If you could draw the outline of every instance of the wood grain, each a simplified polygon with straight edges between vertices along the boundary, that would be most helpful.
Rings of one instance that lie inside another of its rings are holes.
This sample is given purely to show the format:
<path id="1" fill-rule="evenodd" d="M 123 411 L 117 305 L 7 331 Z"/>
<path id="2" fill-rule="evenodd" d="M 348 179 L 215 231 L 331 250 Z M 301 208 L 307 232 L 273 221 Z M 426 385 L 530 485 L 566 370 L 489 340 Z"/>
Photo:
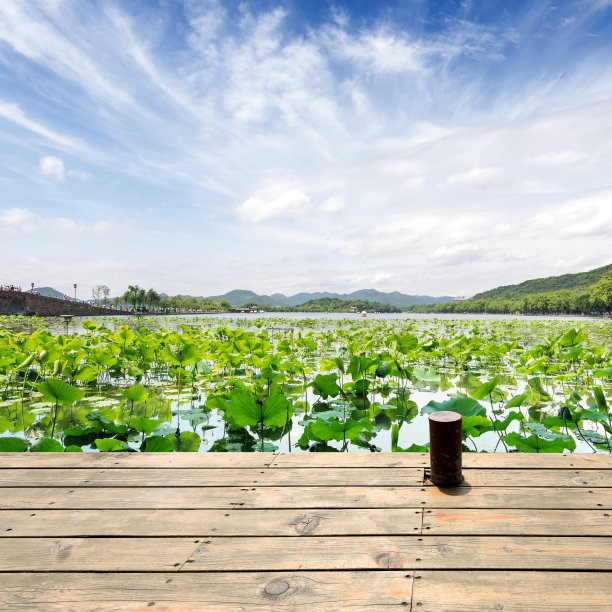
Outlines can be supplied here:
<path id="1" fill-rule="evenodd" d="M 587 470 L 567 469 L 491 469 L 474 468 L 463 470 L 464 482 L 462 486 L 485 487 L 513 486 L 522 487 L 612 487 L 612 469 L 593 469 Z M 426 480 L 427 485 L 432 483 Z"/>
<path id="2" fill-rule="evenodd" d="M 612 468 L 612 455 L 605 453 L 548 454 L 543 461 L 541 453 L 463 453 L 462 462 L 464 468 L 479 467 L 477 468 L 542 469 L 544 462 L 546 469 L 608 469 Z M 321 468 L 348 467 L 430 467 L 429 453 L 382 453 L 357 452 L 353 453 L 279 453 L 271 464 L 272 469 L 291 467 L 302 468 L 317 467 Z"/>
<path id="3" fill-rule="evenodd" d="M 96 536 L 222 536 L 284 536 L 337 535 L 420 534 L 423 515 L 421 508 L 409 509 L 387 509 L 383 512 L 376 509 L 364 509 L 266 510 L 114 510 L 0 510 L 0 537 L 73 537 Z"/>
<path id="4" fill-rule="evenodd" d="M 289 509 L 354 508 L 496 508 L 567 509 L 604 510 L 612 508 L 612 490 L 604 488 L 580 489 L 563 488 L 461 487 L 442 489 L 435 487 L 361 487 L 153 487 L 107 488 L 69 487 L 33 488 L 3 488 L 0 497 L 0 509 L 151 509 L 155 508 L 178 509 L 264 509 L 268 508 Z"/>
<path id="5" fill-rule="evenodd" d="M 199 574 L 191 573 L 123 573 L 0 574 L 0 609 L 15 610 L 75 611 L 110 610 L 129 612 L 148 610 L 212 610 L 220 612 L 232 612 L 248 610 L 266 610 L 322 612 L 346 609 L 354 610 L 393 609 L 410 610 L 413 576 L 405 571 L 377 571 L 372 572 L 276 572 Z"/>
<path id="6" fill-rule="evenodd" d="M 59 468 L 53 470 L 37 468 L 15 470 L 0 469 L 0 487 L 42 487 L 46 486 L 73 487 L 132 487 L 136 486 L 159 487 L 173 487 L 268 486 L 280 487 L 285 486 L 356 486 L 366 483 L 369 487 L 386 486 L 411 486 L 432 485 L 425 478 L 425 471 L 421 468 L 346 468 L 324 469 L 311 468 L 293 469 L 237 468 L 226 469 L 218 467 L 211 469 L 199 469 L 179 468 L 174 469 L 152 468 L 123 469 Z M 612 470 L 594 469 L 590 470 L 560 469 L 475 469 L 463 469 L 464 483 L 460 486 L 483 487 L 612 487 Z"/>
<path id="7" fill-rule="evenodd" d="M 482 536 L 468 538 L 459 536 L 361 536 L 296 538 L 292 537 L 218 537 L 194 538 L 106 538 L 0 538 L 0 572 L 23 571 L 187 571 L 264 571 L 407 569 L 522 569 L 535 566 L 540 570 L 612 570 L 612 539 L 583 537 L 504 537 Z"/>
<path id="8" fill-rule="evenodd" d="M 346 537 L 311 538 L 296 540 L 292 538 L 213 538 L 196 549 L 183 571 L 253 570 L 258 569 L 272 570 L 307 569 L 316 570 L 339 569 L 343 570 L 416 568 L 439 569 L 522 569 L 535 566 L 540 570 L 576 570 L 583 569 L 612 570 L 612 538 L 509 537 L 409 536 L 381 536 L 363 537 Z"/>
<path id="9" fill-rule="evenodd" d="M 241 501 L 244 508 L 306 508 L 337 507 L 372 508 L 412 507 L 416 505 L 426 508 L 479 508 L 588 509 L 610 509 L 612 505 L 612 489 L 598 488 L 572 489 L 568 488 L 506 487 L 460 487 L 441 489 L 432 486 L 419 488 L 397 487 L 363 487 L 297 488 L 252 487 L 247 489 Z"/>
<path id="10" fill-rule="evenodd" d="M 202 468 L 261 467 L 283 468 L 388 467 L 430 467 L 430 459 L 428 453 L 379 453 L 363 452 L 341 453 L 187 453 L 93 453 L 0 453 L 0 468 L 22 469 L 35 467 L 48 469 L 66 467 L 99 468 L 112 467 L 120 469 L 127 468 L 185 468 L 198 469 Z M 541 469 L 543 465 L 542 454 L 516 453 L 463 453 L 463 468 Z M 545 458 L 546 469 L 612 469 L 612 455 L 605 453 L 567 453 L 563 454 L 547 454 Z"/>
<path id="11" fill-rule="evenodd" d="M 58 468 L 53 470 L 33 468 L 17 470 L 0 469 L 0 487 L 47 487 L 51 486 L 66 487 L 133 487 L 137 486 L 158 487 L 210 487 L 233 486 L 237 487 L 258 486 L 355 486 L 367 482 L 369 486 L 421 486 L 424 481 L 424 470 L 419 468 L 375 469 L 352 468 L 327 470 L 315 469 L 288 470 L 250 469 L 239 468 L 227 469 L 220 468 L 210 469 L 120 469 Z"/>
<path id="12" fill-rule="evenodd" d="M 424 612 L 478 612 L 502 610 L 506 612 L 584 612 L 609 612 L 612 599 L 612 576 L 606 572 L 596 572 L 490 571 L 467 572 L 461 571 L 422 571 L 415 575 L 412 609 Z"/>
<path id="13" fill-rule="evenodd" d="M 537 510 L 515 509 L 511 510 L 497 509 L 429 509 L 424 511 L 423 526 L 423 533 L 431 535 L 519 535 L 612 536 L 612 513 L 600 510 Z"/>
<path id="14" fill-rule="evenodd" d="M 212 452 L 202 453 L 176 452 L 164 453 L 111 453 L 85 452 L 83 453 L 0 453 L 0 468 L 20 469 L 43 468 L 47 469 L 64 468 L 113 468 L 117 469 L 150 468 L 170 469 L 181 468 L 201 469 L 242 467 L 243 468 L 255 468 L 268 467 L 277 455 L 273 453 L 216 453 Z"/>

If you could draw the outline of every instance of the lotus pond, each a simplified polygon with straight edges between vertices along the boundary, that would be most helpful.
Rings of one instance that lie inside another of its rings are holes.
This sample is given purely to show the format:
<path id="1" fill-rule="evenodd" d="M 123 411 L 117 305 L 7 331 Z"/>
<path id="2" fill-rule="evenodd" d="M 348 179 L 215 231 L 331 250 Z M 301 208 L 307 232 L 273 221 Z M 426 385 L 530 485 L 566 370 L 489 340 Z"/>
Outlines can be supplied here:
<path id="1" fill-rule="evenodd" d="M 612 448 L 612 329 L 610 322 L 565 320 L 381 319 L 217 318 L 132 319 L 110 318 L 58 322 L 0 318 L 0 451 L 316 451 L 425 451 L 428 445 L 427 413 L 450 409 L 463 415 L 464 450 L 498 452 L 611 452 Z"/>

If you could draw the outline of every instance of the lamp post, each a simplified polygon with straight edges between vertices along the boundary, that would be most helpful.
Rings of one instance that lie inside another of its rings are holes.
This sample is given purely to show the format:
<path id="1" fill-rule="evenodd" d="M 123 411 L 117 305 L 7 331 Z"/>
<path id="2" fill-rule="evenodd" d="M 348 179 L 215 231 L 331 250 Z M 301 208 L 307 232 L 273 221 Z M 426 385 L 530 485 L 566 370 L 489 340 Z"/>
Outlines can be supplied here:
<path id="1" fill-rule="evenodd" d="M 33 295 L 34 287 L 34 282 L 31 282 L 31 292 Z"/>
<path id="2" fill-rule="evenodd" d="M 78 284 L 74 283 L 74 297 L 76 302 L 77 296 L 76 292 L 77 288 L 77 285 Z"/>

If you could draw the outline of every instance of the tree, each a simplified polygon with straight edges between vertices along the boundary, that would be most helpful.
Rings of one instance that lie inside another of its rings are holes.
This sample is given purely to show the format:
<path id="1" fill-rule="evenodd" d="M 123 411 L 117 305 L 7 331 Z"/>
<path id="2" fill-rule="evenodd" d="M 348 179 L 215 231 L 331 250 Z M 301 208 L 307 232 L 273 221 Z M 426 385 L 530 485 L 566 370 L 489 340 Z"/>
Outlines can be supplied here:
<path id="1" fill-rule="evenodd" d="M 593 308 L 605 310 L 612 310 L 612 271 L 609 271 L 594 285 L 591 288 L 589 292 L 589 300 Z"/>
<path id="2" fill-rule="evenodd" d="M 146 293 L 146 303 L 151 307 L 160 303 L 161 299 L 160 295 L 153 289 L 151 287 Z"/>
<path id="3" fill-rule="evenodd" d="M 110 290 L 108 286 L 104 285 L 100 285 L 100 293 L 103 298 L 104 302 L 104 305 L 106 305 L 110 292 Z"/>
<path id="4" fill-rule="evenodd" d="M 138 304 L 143 305 L 145 301 L 146 291 L 142 288 L 137 285 L 128 285 L 127 291 L 123 294 L 122 298 L 125 303 L 131 304 L 135 310 Z"/>
<path id="5" fill-rule="evenodd" d="M 100 299 L 104 298 L 104 304 L 106 305 L 110 290 L 106 285 L 96 285 L 92 290 L 92 296 L 95 302 L 99 303 Z"/>

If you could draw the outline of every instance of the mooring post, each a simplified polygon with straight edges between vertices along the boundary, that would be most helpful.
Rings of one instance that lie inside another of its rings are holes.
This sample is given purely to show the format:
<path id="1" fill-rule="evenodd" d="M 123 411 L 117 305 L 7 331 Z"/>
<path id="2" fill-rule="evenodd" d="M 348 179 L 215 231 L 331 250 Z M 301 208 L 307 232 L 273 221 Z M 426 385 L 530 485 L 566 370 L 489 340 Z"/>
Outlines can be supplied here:
<path id="1" fill-rule="evenodd" d="M 429 414 L 430 450 L 431 480 L 434 485 L 447 487 L 459 485 L 463 480 L 462 471 L 462 418 L 460 414 L 450 411 L 440 411 Z"/>

